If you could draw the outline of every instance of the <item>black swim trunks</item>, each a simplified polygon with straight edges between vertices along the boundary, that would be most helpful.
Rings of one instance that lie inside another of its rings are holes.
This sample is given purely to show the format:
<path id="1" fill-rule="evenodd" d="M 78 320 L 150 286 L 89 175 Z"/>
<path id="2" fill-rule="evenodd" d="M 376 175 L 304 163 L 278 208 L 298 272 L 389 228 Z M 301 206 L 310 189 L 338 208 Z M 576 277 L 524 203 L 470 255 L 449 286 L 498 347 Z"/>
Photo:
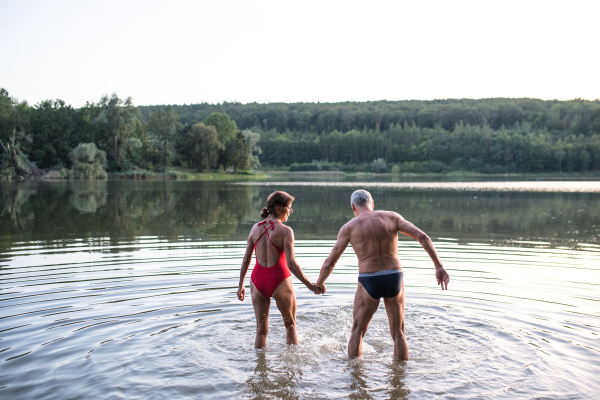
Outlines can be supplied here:
<path id="1" fill-rule="evenodd" d="M 391 298 L 395 297 L 399 294 L 402 287 L 403 273 L 401 269 L 379 271 L 372 273 L 359 273 L 358 281 L 360 282 L 371 297 L 378 300 L 382 297 L 387 298 Z"/>

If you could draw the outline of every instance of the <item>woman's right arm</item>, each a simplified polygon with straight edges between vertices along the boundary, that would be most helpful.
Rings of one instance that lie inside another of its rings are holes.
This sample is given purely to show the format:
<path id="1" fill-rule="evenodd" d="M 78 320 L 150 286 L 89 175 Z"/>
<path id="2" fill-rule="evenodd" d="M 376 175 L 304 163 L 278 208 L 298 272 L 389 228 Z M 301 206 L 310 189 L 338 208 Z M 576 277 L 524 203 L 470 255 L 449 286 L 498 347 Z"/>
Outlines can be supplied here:
<path id="1" fill-rule="evenodd" d="M 247 245 L 244 257 L 242 261 L 240 276 L 239 286 L 237 294 L 239 300 L 244 302 L 245 296 L 245 278 L 250 265 L 254 248 L 254 244 L 251 233 L 247 241 Z"/>

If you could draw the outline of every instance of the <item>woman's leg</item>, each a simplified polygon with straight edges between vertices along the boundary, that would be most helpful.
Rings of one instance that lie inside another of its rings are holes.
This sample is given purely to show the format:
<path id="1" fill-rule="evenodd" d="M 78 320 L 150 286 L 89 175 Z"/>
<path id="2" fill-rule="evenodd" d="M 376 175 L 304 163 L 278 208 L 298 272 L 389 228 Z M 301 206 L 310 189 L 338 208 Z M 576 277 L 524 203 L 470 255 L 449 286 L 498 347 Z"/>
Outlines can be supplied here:
<path id="1" fill-rule="evenodd" d="M 295 294 L 293 289 L 292 276 L 286 279 L 278 286 L 273 295 L 276 301 L 277 306 L 282 315 L 286 331 L 287 344 L 298 344 L 298 340 L 296 328 L 296 311 L 297 307 Z"/>
<path id="2" fill-rule="evenodd" d="M 270 298 L 265 297 L 257 290 L 251 281 L 250 287 L 252 302 L 255 312 L 257 327 L 255 343 L 255 347 L 260 349 L 266 345 L 266 340 L 268 332 L 268 327 L 269 311 L 271 302 Z"/>

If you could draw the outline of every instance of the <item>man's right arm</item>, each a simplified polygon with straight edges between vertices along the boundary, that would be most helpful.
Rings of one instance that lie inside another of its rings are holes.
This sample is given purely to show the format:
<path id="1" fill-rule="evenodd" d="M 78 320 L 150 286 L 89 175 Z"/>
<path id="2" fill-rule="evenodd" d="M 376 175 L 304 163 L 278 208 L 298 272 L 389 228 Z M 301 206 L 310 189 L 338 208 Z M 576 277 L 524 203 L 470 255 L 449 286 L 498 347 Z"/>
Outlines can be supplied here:
<path id="1" fill-rule="evenodd" d="M 431 239 L 425 233 L 408 221 L 403 218 L 402 216 L 398 215 L 398 231 L 418 241 L 433 261 L 436 271 L 436 280 L 443 290 L 446 289 L 450 278 L 444 268 Z"/>
<path id="2" fill-rule="evenodd" d="M 338 234 L 337 240 L 330 254 L 326 259 L 323 264 L 317 281 L 315 284 L 316 286 L 322 288 L 325 292 L 325 281 L 329 276 L 332 272 L 335 265 L 343 253 L 350 241 L 350 231 L 346 224 L 340 230 Z"/>

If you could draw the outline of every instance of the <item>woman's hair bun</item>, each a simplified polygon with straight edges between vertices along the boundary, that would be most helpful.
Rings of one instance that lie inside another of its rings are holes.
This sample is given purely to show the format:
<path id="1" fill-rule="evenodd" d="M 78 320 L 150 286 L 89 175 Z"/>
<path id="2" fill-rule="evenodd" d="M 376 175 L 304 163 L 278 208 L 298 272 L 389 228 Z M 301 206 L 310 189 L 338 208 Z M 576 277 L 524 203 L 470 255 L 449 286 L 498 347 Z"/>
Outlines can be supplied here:
<path id="1" fill-rule="evenodd" d="M 270 215 L 270 211 L 267 207 L 263 207 L 263 208 L 260 214 L 261 218 L 265 219 L 266 218 Z"/>
<path id="2" fill-rule="evenodd" d="M 273 215 L 277 218 L 278 216 L 277 206 L 283 208 L 290 205 L 294 201 L 294 197 L 285 192 L 281 191 L 276 191 L 271 194 L 267 199 L 267 207 L 263 208 L 260 214 L 261 218 L 266 219 L 269 215 Z"/>

